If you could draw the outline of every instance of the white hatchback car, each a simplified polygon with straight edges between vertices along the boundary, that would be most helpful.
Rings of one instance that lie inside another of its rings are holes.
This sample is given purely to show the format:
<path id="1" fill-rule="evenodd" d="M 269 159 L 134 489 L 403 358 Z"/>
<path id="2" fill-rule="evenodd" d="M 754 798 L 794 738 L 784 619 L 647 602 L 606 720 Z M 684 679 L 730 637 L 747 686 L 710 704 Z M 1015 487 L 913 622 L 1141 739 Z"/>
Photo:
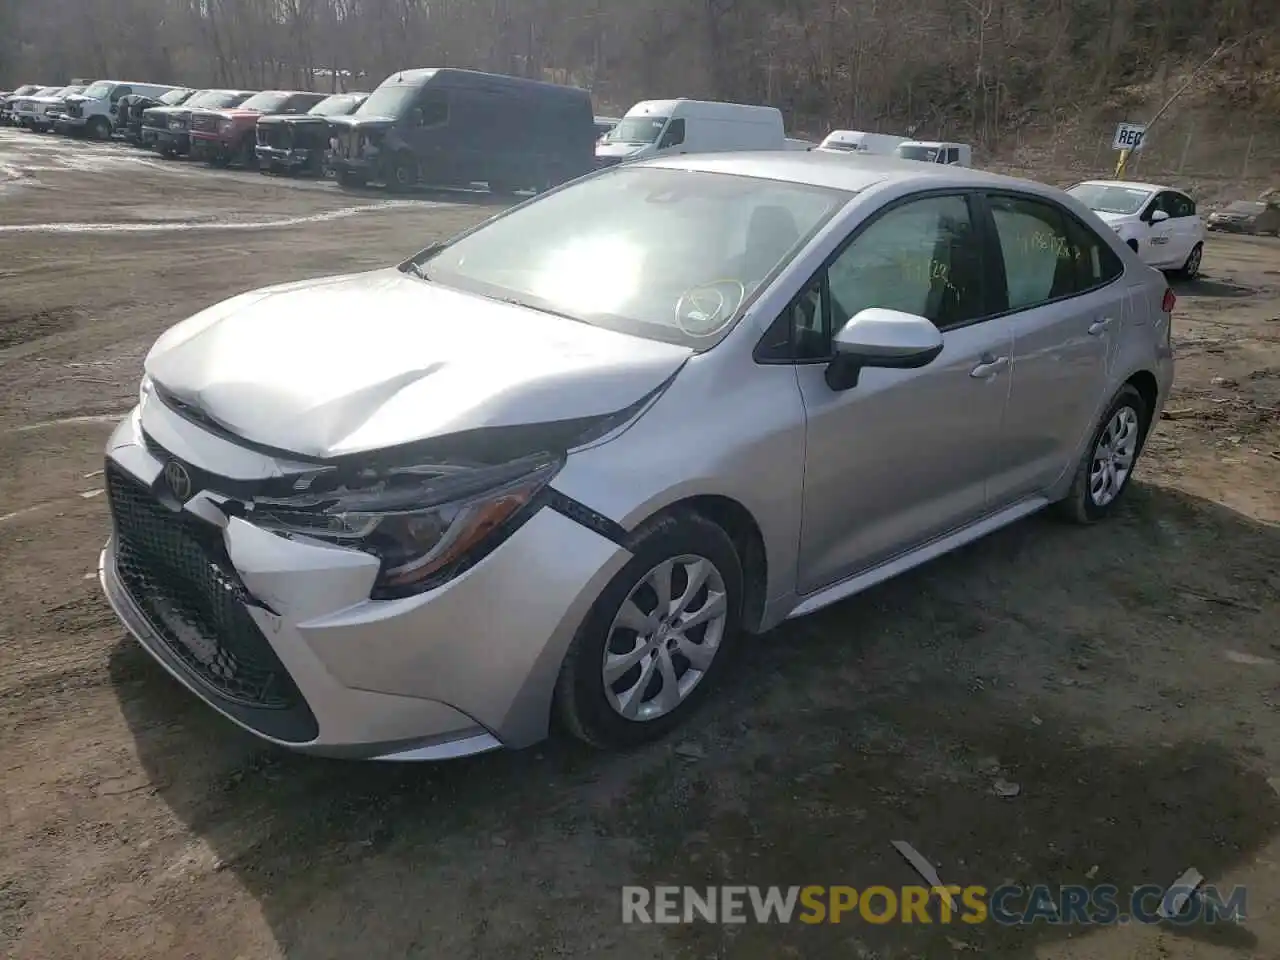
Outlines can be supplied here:
<path id="1" fill-rule="evenodd" d="M 1188 279 L 1195 278 L 1200 269 L 1206 232 L 1205 222 L 1197 213 L 1195 202 L 1183 192 L 1167 187 L 1146 183 L 1102 180 L 1078 183 L 1067 191 L 1093 210 L 1103 220 L 1148 264 L 1163 270 L 1175 271 Z"/>

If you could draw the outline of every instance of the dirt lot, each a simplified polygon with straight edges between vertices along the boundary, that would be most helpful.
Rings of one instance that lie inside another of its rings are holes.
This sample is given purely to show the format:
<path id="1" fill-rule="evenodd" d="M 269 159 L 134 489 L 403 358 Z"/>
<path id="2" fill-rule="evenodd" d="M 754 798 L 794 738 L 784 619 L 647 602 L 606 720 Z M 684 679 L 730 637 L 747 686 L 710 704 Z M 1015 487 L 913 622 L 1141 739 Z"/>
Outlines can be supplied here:
<path id="1" fill-rule="evenodd" d="M 892 583 L 754 642 L 740 672 L 688 737 L 627 756 L 602 756 L 556 740 L 539 749 L 435 766 L 353 765 L 299 758 L 265 749 L 179 689 L 117 626 L 92 575 L 109 524 L 96 473 L 111 419 L 131 405 L 144 351 L 165 326 L 227 295 L 270 282 L 386 264 L 489 213 L 481 201 L 435 196 L 380 210 L 381 196 L 145 160 L 128 151 L 0 131 L 0 955 L 27 958 L 422 958 L 877 957 L 1208 958 L 1280 955 L 1280 662 L 1280 243 L 1213 237 L 1201 281 L 1178 290 L 1178 388 L 1120 517 L 1087 531 L 1036 517 Z M 952 883 L 1171 883 L 1190 866 L 1218 885 L 1248 884 L 1248 923 L 1238 927 L 871 926 L 622 927 L 619 889 L 624 883 L 907 884 L 917 880 L 888 842 L 907 839 Z M 995 796 L 995 777 L 1018 784 L 1017 797 Z"/>

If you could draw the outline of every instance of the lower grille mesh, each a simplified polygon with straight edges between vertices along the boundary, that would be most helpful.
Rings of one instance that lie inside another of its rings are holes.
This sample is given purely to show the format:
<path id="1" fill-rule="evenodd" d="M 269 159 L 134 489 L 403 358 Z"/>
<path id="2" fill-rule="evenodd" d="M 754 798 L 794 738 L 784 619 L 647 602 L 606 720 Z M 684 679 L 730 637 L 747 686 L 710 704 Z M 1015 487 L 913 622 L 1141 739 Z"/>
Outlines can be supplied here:
<path id="1" fill-rule="evenodd" d="M 227 700 L 249 707 L 286 710 L 298 705 L 301 698 L 290 677 L 244 606 L 245 592 L 228 563 L 220 557 L 220 541 L 214 527 L 203 531 L 201 523 L 168 509 L 150 491 L 110 464 L 104 474 L 115 527 L 117 568 L 122 583 L 167 647 L 191 672 Z"/>

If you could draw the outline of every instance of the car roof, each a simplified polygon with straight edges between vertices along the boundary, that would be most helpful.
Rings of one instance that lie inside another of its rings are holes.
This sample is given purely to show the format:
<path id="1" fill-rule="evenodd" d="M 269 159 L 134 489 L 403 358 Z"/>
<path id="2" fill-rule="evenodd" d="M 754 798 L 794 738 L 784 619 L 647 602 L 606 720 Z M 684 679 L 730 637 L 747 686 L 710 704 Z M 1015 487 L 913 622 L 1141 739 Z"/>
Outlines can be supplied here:
<path id="1" fill-rule="evenodd" d="M 1144 182 L 1111 180 L 1088 180 L 1081 182 L 1093 185 L 1111 186 L 1151 192 L 1155 192 L 1168 190 L 1181 193 L 1186 192 L 1173 187 Z"/>
<path id="2" fill-rule="evenodd" d="M 923 187 L 1007 187 L 1044 192 L 1053 190 L 1038 183 L 953 165 L 929 164 L 883 155 L 792 150 L 788 151 L 758 151 L 675 156 L 638 161 L 628 165 L 741 175 L 856 192 L 886 181 L 911 182 Z"/>

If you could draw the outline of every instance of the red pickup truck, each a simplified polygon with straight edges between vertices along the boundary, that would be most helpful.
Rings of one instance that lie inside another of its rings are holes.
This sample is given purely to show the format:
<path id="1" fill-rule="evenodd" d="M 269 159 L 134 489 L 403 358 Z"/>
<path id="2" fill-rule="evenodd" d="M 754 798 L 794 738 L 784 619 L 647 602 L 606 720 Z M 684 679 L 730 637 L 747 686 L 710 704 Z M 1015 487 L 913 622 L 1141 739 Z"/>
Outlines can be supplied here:
<path id="1" fill-rule="evenodd" d="M 216 166 L 228 166 L 235 163 L 248 167 L 256 166 L 256 126 L 258 118 L 263 116 L 289 114 L 303 114 L 325 98 L 324 94 L 308 92 L 275 90 L 257 93 L 231 109 L 192 111 L 190 122 L 191 157 Z"/>

